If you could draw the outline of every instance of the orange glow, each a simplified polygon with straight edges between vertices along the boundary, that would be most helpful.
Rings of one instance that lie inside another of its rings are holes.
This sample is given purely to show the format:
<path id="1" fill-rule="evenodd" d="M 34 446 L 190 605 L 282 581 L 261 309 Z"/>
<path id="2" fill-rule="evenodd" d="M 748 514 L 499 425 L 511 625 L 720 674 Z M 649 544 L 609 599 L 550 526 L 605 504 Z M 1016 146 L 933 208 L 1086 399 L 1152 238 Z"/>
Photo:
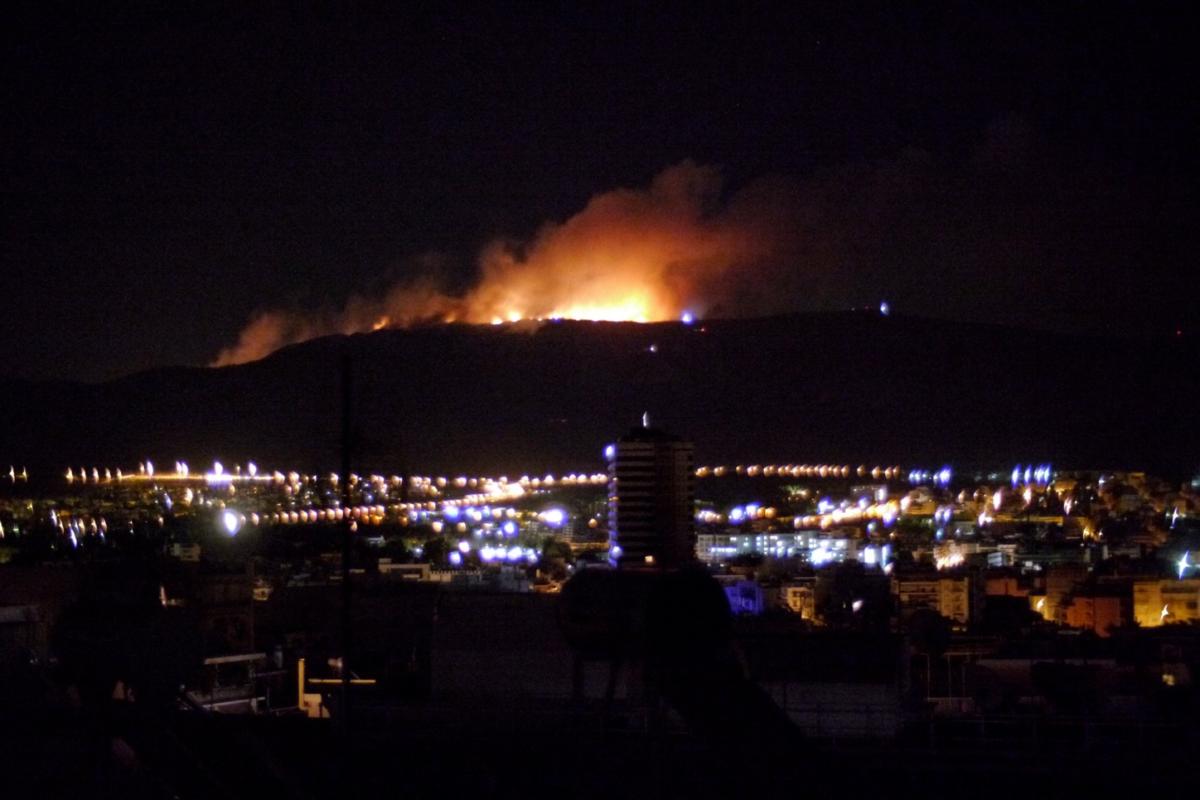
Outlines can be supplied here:
<path id="1" fill-rule="evenodd" d="M 455 322 L 498 325 L 559 319 L 647 322 L 677 320 L 686 312 L 692 316 L 745 301 L 746 293 L 778 297 L 763 279 L 762 266 L 781 255 L 783 238 L 796 230 L 779 219 L 778 198 L 762 187 L 753 185 L 725 200 L 718 170 L 686 161 L 660 172 L 646 189 L 619 188 L 594 196 L 581 211 L 564 221 L 546 224 L 527 241 L 495 240 L 483 248 L 478 259 L 479 278 L 469 290 L 453 296 L 428 277 L 396 285 L 379 297 L 352 297 L 339 312 L 324 315 L 270 311 L 257 314 L 242 331 L 237 343 L 218 354 L 214 367 L 256 361 L 284 345 L 331 333 L 351 333 L 424 323 Z"/>
<path id="2" fill-rule="evenodd" d="M 492 326 L 525 321 L 570 320 L 644 323 L 674 319 L 673 303 L 652 297 L 649 292 L 639 292 L 607 302 L 589 303 L 585 302 L 554 309 L 547 312 L 528 315 L 520 311 L 512 310 L 490 316 L 486 321 Z M 476 312 L 467 312 L 461 317 L 469 322 L 475 322 Z M 443 319 L 444 322 L 453 322 L 460 318 L 457 314 Z"/>
<path id="3" fill-rule="evenodd" d="M 644 295 L 630 295 L 624 299 L 608 305 L 595 304 L 590 306 L 586 304 L 571 306 L 561 310 L 554 310 L 549 315 L 550 319 L 570 319 L 600 321 L 627 321 L 646 322 L 652 319 L 661 319 L 673 317 L 672 309 L 664 303 L 651 301 Z"/>

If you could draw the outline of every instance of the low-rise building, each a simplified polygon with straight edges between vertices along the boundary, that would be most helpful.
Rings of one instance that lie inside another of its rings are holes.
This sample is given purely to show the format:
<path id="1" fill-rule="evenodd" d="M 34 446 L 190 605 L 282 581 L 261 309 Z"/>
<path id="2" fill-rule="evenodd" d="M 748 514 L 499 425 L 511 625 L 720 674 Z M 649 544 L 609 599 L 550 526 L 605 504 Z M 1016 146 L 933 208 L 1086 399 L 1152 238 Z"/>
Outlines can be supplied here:
<path id="1" fill-rule="evenodd" d="M 1174 623 L 1190 622 L 1200 620 L 1200 578 L 1177 579 L 1163 578 L 1159 579 L 1138 579 L 1133 582 L 1133 616 L 1137 623 L 1145 628 Z"/>
<path id="2" fill-rule="evenodd" d="M 733 576 L 719 576 L 718 580 L 722 585 L 733 614 L 738 615 L 758 615 L 762 613 L 765 605 L 763 588 L 753 580 L 744 579 Z"/>
<path id="3" fill-rule="evenodd" d="M 894 575 L 892 581 L 892 590 L 902 620 L 921 610 L 932 610 L 960 626 L 966 626 L 971 622 L 973 609 L 971 598 L 971 578 L 967 575 L 952 575 L 932 573 L 918 573 L 903 575 Z"/>
<path id="4" fill-rule="evenodd" d="M 1066 603 L 1064 611 L 1064 621 L 1068 626 L 1092 631 L 1103 638 L 1109 636 L 1112 628 L 1119 627 L 1128 623 L 1132 616 L 1129 596 L 1115 591 L 1089 590 L 1074 594 Z"/>
<path id="5" fill-rule="evenodd" d="M 790 582 L 781 586 L 781 592 L 784 603 L 789 610 L 797 614 L 803 619 L 814 622 L 816 618 L 815 603 L 815 580 L 800 582 Z"/>

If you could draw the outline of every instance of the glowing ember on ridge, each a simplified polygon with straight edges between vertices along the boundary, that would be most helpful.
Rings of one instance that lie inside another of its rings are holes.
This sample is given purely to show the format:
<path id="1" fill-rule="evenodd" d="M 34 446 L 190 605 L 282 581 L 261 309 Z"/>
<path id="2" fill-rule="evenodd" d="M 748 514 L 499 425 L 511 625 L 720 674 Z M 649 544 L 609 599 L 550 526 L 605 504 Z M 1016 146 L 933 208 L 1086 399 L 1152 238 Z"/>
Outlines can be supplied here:
<path id="1" fill-rule="evenodd" d="M 479 281 L 462 295 L 449 295 L 428 279 L 397 285 L 378 298 L 352 297 L 341 311 L 322 315 L 271 311 L 258 314 L 242 331 L 237 344 L 219 353 L 215 367 L 255 360 L 287 344 L 333 333 L 350 333 L 431 322 L 457 322 L 499 325 L 524 321 L 563 319 L 650 322 L 691 318 L 718 305 L 744 303 L 745 295 L 767 291 L 759 268 L 783 249 L 783 231 L 792 230 L 769 188 L 754 184 L 724 201 L 718 170 L 687 161 L 662 171 L 646 189 L 616 189 L 593 197 L 583 210 L 563 222 L 545 224 L 529 242 L 493 241 L 479 254 Z"/>

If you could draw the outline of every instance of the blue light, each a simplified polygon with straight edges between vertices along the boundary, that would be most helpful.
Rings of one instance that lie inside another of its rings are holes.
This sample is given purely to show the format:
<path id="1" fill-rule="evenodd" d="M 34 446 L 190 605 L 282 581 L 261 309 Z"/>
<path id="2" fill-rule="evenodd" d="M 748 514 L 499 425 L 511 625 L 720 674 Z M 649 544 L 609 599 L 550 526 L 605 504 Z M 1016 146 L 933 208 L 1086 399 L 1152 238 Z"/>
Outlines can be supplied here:
<path id="1" fill-rule="evenodd" d="M 454 551 L 449 554 L 449 559 L 450 563 L 454 566 L 461 566 L 462 562 L 462 554 L 457 551 Z"/>
<path id="2" fill-rule="evenodd" d="M 614 460 L 616 455 L 616 450 L 615 445 L 609 443 L 604 449 L 604 456 L 606 460 L 610 462 Z"/>
<path id="3" fill-rule="evenodd" d="M 822 543 L 817 548 L 812 550 L 809 557 L 810 563 L 816 566 L 819 566 L 834 560 L 837 556 Z"/>
<path id="4" fill-rule="evenodd" d="M 745 510 L 739 506 L 731 509 L 729 515 L 730 522 L 741 522 L 745 515 Z"/>
<path id="5" fill-rule="evenodd" d="M 567 515 L 561 508 L 552 508 L 543 512 L 540 516 L 541 520 L 549 526 L 557 528 L 563 526 L 567 520 Z"/>
<path id="6" fill-rule="evenodd" d="M 502 525 L 502 529 L 505 535 L 509 537 L 515 536 L 517 532 L 517 526 L 515 522 L 509 520 Z"/>
<path id="7" fill-rule="evenodd" d="M 460 515 L 460 509 L 456 506 L 446 506 L 443 510 L 444 517 L 451 520 L 457 520 Z"/>
<path id="8" fill-rule="evenodd" d="M 685 325 L 692 325 L 695 321 L 695 317 L 693 313 L 689 311 L 685 311 L 681 314 L 680 321 Z"/>
<path id="9" fill-rule="evenodd" d="M 229 536 L 235 536 L 241 528 L 241 521 L 237 513 L 231 510 L 225 510 L 221 516 L 221 524 Z"/>
<path id="10" fill-rule="evenodd" d="M 882 316 L 888 316 L 890 313 L 890 304 L 886 301 L 881 302 L 879 307 L 879 311 Z"/>

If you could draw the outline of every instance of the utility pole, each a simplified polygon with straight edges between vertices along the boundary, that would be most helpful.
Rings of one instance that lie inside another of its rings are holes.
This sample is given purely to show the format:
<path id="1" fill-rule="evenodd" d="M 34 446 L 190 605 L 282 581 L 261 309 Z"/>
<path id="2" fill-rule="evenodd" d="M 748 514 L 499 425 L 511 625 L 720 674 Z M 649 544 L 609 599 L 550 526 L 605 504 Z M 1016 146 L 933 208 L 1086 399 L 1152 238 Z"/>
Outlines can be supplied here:
<path id="1" fill-rule="evenodd" d="M 351 604 L 352 597 L 351 570 L 352 542 L 355 524 L 349 512 L 351 504 L 350 474 L 353 440 L 352 417 L 352 366 L 350 353 L 347 349 L 343 354 L 341 366 L 341 399 L 342 409 L 341 432 L 341 471 L 340 478 L 342 507 L 344 515 L 342 538 L 341 578 L 342 582 L 341 631 L 341 693 L 342 729 L 347 738 L 351 731 L 351 704 L 350 687 L 351 683 L 350 654 L 352 643 L 352 627 Z"/>

